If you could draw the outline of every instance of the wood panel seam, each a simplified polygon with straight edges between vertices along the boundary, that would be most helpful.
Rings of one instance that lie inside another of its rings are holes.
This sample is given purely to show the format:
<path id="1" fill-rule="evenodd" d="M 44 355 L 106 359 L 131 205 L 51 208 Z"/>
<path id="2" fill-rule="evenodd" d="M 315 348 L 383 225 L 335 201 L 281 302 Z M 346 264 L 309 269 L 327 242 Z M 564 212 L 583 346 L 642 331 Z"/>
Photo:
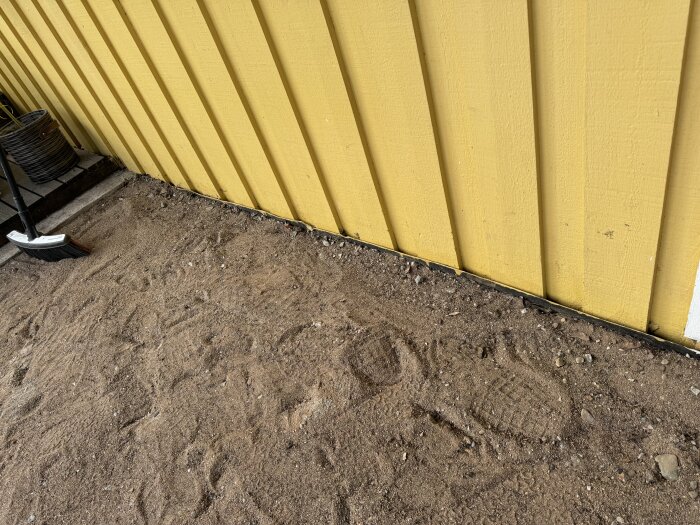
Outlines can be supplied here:
<path id="1" fill-rule="evenodd" d="M 314 147 L 302 116 L 299 107 L 276 48 L 276 45 L 270 31 L 258 0 L 251 0 L 252 4 L 265 39 L 285 92 L 313 165 L 323 193 L 328 205 L 336 227 L 341 234 L 346 233 L 338 213 L 336 205 L 329 190 L 327 182 Z"/>

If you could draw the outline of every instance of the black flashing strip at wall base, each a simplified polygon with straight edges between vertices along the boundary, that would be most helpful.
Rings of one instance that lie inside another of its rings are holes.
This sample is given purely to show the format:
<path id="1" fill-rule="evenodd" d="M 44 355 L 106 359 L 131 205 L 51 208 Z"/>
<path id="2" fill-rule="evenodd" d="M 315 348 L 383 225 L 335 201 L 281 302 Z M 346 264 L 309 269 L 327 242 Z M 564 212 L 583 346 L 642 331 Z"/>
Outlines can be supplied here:
<path id="1" fill-rule="evenodd" d="M 80 158 L 78 165 L 57 179 L 44 184 L 34 184 L 15 163 L 10 163 L 21 192 L 28 206 L 33 219 L 37 222 L 66 205 L 75 198 L 100 182 L 117 169 L 115 162 L 110 158 L 95 154 L 91 154 L 80 150 L 76 150 Z M 13 230 L 23 231 L 23 227 L 15 209 L 11 194 L 4 178 L 0 176 L 0 246 L 7 242 L 6 234 Z"/>

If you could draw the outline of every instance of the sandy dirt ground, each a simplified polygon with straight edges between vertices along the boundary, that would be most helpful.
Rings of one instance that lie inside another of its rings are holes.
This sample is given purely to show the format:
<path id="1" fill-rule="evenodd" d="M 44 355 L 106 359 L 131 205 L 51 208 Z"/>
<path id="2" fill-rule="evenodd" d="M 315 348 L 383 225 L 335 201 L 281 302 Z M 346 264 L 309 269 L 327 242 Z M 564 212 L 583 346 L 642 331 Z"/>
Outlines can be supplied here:
<path id="1" fill-rule="evenodd" d="M 699 524 L 700 429 L 699 362 L 646 347 L 631 338 L 535 307 L 519 299 L 408 262 L 403 258 L 316 235 L 288 225 L 170 189 L 159 182 L 138 178 L 63 228 L 95 250 L 89 258 L 48 264 L 20 256 L 0 269 L 0 524 L 426 524 L 430 523 L 627 524 Z"/>

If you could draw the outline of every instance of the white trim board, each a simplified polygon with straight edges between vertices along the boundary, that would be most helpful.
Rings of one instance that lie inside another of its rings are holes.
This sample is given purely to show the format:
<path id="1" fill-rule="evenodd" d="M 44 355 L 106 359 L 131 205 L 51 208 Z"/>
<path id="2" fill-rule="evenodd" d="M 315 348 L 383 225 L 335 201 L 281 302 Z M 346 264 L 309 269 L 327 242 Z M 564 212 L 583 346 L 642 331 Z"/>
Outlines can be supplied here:
<path id="1" fill-rule="evenodd" d="M 688 338 L 692 339 L 696 341 L 700 341 L 700 264 L 699 264 L 695 282 L 693 294 L 689 310 L 688 318 L 684 335 Z"/>

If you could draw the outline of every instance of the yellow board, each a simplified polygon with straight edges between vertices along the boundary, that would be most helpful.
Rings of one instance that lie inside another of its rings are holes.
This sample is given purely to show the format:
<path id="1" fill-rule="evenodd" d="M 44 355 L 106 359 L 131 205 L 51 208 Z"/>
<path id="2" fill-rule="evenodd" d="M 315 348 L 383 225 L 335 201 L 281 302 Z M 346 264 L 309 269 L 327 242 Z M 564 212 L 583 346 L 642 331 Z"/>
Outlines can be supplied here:
<path id="1" fill-rule="evenodd" d="M 139 172 L 144 171 L 132 149 L 130 144 L 117 126 L 112 116 L 112 111 L 105 107 L 102 97 L 97 94 L 93 86 L 94 81 L 89 79 L 65 42 L 64 31 L 57 30 L 57 25 L 60 21 L 52 11 L 48 12 L 34 0 L 18 6 L 18 10 L 24 13 L 25 21 L 35 28 L 34 35 L 44 50 L 48 50 L 48 55 L 52 56 L 52 62 L 61 79 L 88 119 L 91 126 L 103 142 L 107 142 L 114 153 L 125 161 L 127 165 Z M 50 8 L 55 7 L 57 3 L 45 3 Z M 60 29 L 66 26 L 60 25 Z"/>
<path id="2" fill-rule="evenodd" d="M 455 210 L 457 230 L 463 265 L 469 271 L 538 295 L 543 295 L 539 221 L 537 175 L 532 86 L 530 67 L 527 1 L 523 0 L 463 2 L 459 0 L 443 0 L 439 2 L 416 2 L 416 9 L 425 47 L 428 68 L 436 110 L 440 141 L 445 160 L 449 193 Z"/>
<path id="3" fill-rule="evenodd" d="M 198 91 L 198 96 L 208 108 L 210 118 L 215 124 L 215 135 L 229 155 L 256 206 L 260 206 L 278 215 L 289 216 L 290 210 L 283 192 L 278 185 L 275 175 L 256 136 L 254 127 L 238 94 L 226 63 L 226 58 L 218 44 L 219 38 L 214 30 L 212 21 L 204 3 L 199 4 L 193 0 L 180 0 L 159 3 L 175 37 L 181 43 L 183 59 L 190 68 L 189 74 Z"/>
<path id="4" fill-rule="evenodd" d="M 586 68 L 585 56 L 586 34 L 586 3 L 581 1 L 539 0 L 531 3 L 531 22 L 533 69 L 535 92 L 536 124 L 538 135 L 539 173 L 541 207 L 540 212 L 544 243 L 542 253 L 544 279 L 548 298 L 571 307 L 580 308 L 583 302 L 584 290 L 584 187 L 586 176 L 585 138 Z"/>
<path id="5" fill-rule="evenodd" d="M 689 25 L 683 74 L 679 98 L 674 138 L 669 170 L 657 260 L 657 267 L 653 290 L 649 319 L 650 329 L 660 336 L 691 345 L 692 341 L 683 338 L 692 292 L 692 286 L 700 259 L 700 6 L 694 5 Z"/>
<path id="6" fill-rule="evenodd" d="M 110 154 L 115 154 L 114 148 L 85 105 L 73 85 L 81 80 L 73 77 L 69 83 L 63 64 L 59 64 L 53 54 L 61 53 L 57 45 L 51 46 L 51 53 L 48 47 L 49 33 L 47 28 L 42 24 L 29 19 L 24 11 L 32 8 L 31 2 L 6 2 L 3 7 L 2 15 L 14 36 L 24 45 L 26 52 L 34 58 L 34 63 L 43 73 L 53 90 L 63 103 L 66 113 L 70 114 L 73 121 L 77 120 L 88 134 L 95 145 Z M 94 101 L 90 101 L 90 105 L 94 105 Z"/>
<path id="7" fill-rule="evenodd" d="M 91 80 L 83 80 L 95 92 L 94 96 L 103 102 L 101 109 L 105 116 L 111 120 L 111 126 L 119 136 L 120 142 L 128 143 L 133 158 L 135 150 L 137 159 L 136 165 L 153 176 L 168 180 L 162 165 L 141 131 L 123 97 L 121 91 L 117 90 L 107 74 L 103 65 L 86 41 L 72 15 L 63 2 L 44 1 L 36 4 L 53 26 L 61 30 L 58 39 L 62 40 L 67 53 L 72 57 L 71 63 L 75 69 L 80 71 L 83 77 Z M 74 4 L 74 9 L 78 8 L 78 4 Z M 82 26 L 87 25 L 83 21 Z"/>
<path id="8" fill-rule="evenodd" d="M 258 209 L 466 271 L 627 326 L 693 346 L 683 335 L 700 251 L 700 17 L 690 0 L 647 1 L 467 0 L 5 0 L 0 11 L 0 88 L 24 110 L 47 108 L 75 145 L 117 156 L 128 166 L 190 190 Z"/>
<path id="9" fill-rule="evenodd" d="M 317 170 L 306 144 L 299 122 L 288 97 L 275 56 L 274 44 L 266 33 L 265 20 L 261 18 L 254 2 L 205 2 L 227 58 L 238 75 L 238 82 L 251 111 L 252 116 L 279 176 L 280 183 L 289 197 L 295 217 L 325 230 L 337 232 L 340 228 L 327 199 Z"/>
<path id="10" fill-rule="evenodd" d="M 75 115 L 60 97 L 45 72 L 30 51 L 17 31 L 7 17 L 4 10 L 0 10 L 0 41 L 8 50 L 8 54 L 4 57 L 7 63 L 12 62 L 17 66 L 16 71 L 23 76 L 26 85 L 32 92 L 34 99 L 42 104 L 42 108 L 49 110 L 53 117 L 57 119 L 76 145 L 81 145 L 94 150 L 97 146 L 84 127 L 77 119 Z"/>
<path id="11" fill-rule="evenodd" d="M 327 196 L 335 207 L 341 228 L 350 235 L 386 247 L 393 248 L 388 225 L 375 185 L 343 79 L 343 74 L 336 56 L 331 31 L 327 24 L 322 5 L 316 0 L 282 3 L 272 1 L 260 2 L 262 15 L 265 19 L 280 59 L 301 123 L 308 135 L 310 153 L 316 156 L 318 169 L 328 189 Z"/>
<path id="12" fill-rule="evenodd" d="M 646 328 L 673 130 L 688 15 L 688 2 L 679 2 L 672 8 L 665 2 L 636 3 L 633 10 L 627 2 L 588 1 L 586 47 L 586 171 L 584 195 L 584 311 L 642 330 Z"/>
<path id="13" fill-rule="evenodd" d="M 26 93 L 21 91 L 14 86 L 20 86 L 20 82 L 15 74 L 11 72 L 7 62 L 4 59 L 0 50 L 0 83 L 1 81 L 0 90 L 13 98 L 15 107 L 20 111 L 24 112 L 28 112 L 33 106 L 31 102 L 27 102 Z"/>
<path id="14" fill-rule="evenodd" d="M 401 1 L 376 2 L 369 0 L 346 2 L 341 0 L 329 2 L 329 10 L 344 58 L 377 171 L 379 186 L 385 200 L 389 218 L 399 250 L 456 267 L 458 262 L 445 196 L 428 101 L 423 80 L 411 13 L 408 3 Z"/>

